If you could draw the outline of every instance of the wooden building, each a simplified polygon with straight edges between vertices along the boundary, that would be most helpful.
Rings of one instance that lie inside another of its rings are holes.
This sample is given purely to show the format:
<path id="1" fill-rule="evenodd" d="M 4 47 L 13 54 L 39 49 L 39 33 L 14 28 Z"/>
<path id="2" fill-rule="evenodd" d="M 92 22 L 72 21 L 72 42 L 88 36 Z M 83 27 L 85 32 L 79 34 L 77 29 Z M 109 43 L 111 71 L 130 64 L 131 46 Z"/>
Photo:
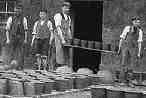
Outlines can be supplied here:
<path id="1" fill-rule="evenodd" d="M 85 40 L 102 41 L 102 23 L 103 5 L 103 1 L 101 0 L 69 0 L 67 1 L 71 3 L 71 14 L 72 18 L 74 25 L 73 23 L 74 38 L 77 38 Z M 14 7 L 19 6 L 23 8 L 23 12 L 26 17 L 28 18 L 29 22 L 28 21 L 29 25 L 30 31 L 31 32 L 34 22 L 38 17 L 38 13 L 40 9 L 44 8 L 48 10 L 49 14 L 49 15 L 52 19 L 53 14 L 60 8 L 61 4 L 64 0 L 0 0 L 0 24 L 0 25 L 2 29 L 5 25 L 6 20 L 9 16 L 14 14 Z M 82 49 L 74 48 L 73 50 L 73 54 L 72 63 L 74 70 L 76 70 L 80 67 L 88 67 L 92 69 L 98 70 L 99 65 L 101 61 L 101 56 L 100 52 L 91 51 Z"/>

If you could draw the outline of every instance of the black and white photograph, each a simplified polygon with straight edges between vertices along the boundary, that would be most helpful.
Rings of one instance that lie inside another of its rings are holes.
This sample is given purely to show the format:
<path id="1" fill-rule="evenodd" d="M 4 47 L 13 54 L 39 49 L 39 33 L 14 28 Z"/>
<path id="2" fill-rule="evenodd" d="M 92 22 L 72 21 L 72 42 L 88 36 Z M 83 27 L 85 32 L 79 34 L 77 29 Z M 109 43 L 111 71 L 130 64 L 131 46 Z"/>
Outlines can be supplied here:
<path id="1" fill-rule="evenodd" d="M 0 0 L 0 98 L 146 98 L 146 0 Z"/>

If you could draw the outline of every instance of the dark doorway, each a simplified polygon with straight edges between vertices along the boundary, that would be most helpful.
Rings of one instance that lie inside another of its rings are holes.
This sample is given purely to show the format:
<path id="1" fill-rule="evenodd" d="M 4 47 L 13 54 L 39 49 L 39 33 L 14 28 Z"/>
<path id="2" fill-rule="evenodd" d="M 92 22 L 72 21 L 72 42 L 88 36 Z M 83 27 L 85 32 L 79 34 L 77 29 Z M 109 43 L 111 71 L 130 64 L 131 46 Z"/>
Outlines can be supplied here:
<path id="1" fill-rule="evenodd" d="M 102 19 L 103 5 L 103 1 L 71 1 L 71 11 L 73 15 L 72 14 L 74 21 L 74 38 L 78 38 L 84 40 L 90 40 L 102 42 Z M 101 62 L 101 53 L 99 52 L 91 51 L 82 49 L 74 48 L 73 65 L 74 65 L 73 68 L 76 72 L 78 70 L 76 69 L 83 67 L 87 67 L 91 69 L 95 72 L 98 70 L 100 62 Z"/>

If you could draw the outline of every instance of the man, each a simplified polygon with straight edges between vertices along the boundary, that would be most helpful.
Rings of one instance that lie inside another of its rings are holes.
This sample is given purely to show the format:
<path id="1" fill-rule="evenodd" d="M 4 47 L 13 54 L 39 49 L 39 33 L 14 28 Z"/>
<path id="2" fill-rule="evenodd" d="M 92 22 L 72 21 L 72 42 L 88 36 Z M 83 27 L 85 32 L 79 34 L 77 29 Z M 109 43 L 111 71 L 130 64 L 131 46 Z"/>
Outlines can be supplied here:
<path id="1" fill-rule="evenodd" d="M 70 3 L 68 2 L 64 2 L 62 8 L 62 12 L 58 13 L 57 12 L 54 16 L 56 30 L 55 33 L 55 39 L 56 55 L 56 60 L 57 66 L 68 65 L 69 65 L 70 61 L 69 63 L 70 56 L 69 58 L 69 48 L 63 46 L 63 44 L 64 44 L 70 39 L 72 39 L 71 28 L 71 20 L 69 14 L 68 16 L 70 5 Z"/>
<path id="2" fill-rule="evenodd" d="M 47 10 L 43 10 L 45 9 L 41 10 L 39 14 L 40 18 L 39 20 L 35 22 L 33 30 L 33 34 L 32 32 L 33 36 L 31 46 L 32 46 L 35 41 L 36 43 L 34 45 L 35 50 L 35 54 L 37 58 L 37 63 L 40 67 L 42 64 L 42 58 L 43 56 L 46 60 L 47 59 L 49 48 L 52 42 L 53 38 L 53 31 L 52 22 L 48 19 L 47 14 Z M 44 61 L 45 65 L 47 63 L 45 59 L 45 63 Z"/>
<path id="3" fill-rule="evenodd" d="M 9 62 L 9 63 L 13 62 L 13 60 L 18 63 L 16 64 L 19 65 L 16 69 L 23 69 L 24 61 L 24 50 L 23 52 L 24 48 L 23 50 L 24 43 L 27 43 L 27 32 L 28 28 L 27 25 L 27 21 L 26 17 L 23 16 L 22 9 L 17 7 L 17 8 L 14 9 L 15 13 L 15 15 L 14 16 L 10 16 L 7 21 L 6 30 L 6 44 L 7 44 L 11 47 L 8 47 L 12 50 L 9 52 L 11 52 L 10 54 L 11 58 Z"/>
<path id="4" fill-rule="evenodd" d="M 140 18 L 136 17 L 134 17 L 130 20 L 132 21 L 132 25 L 126 26 L 123 31 L 121 35 L 120 36 L 121 40 L 120 38 L 119 47 L 119 51 L 117 52 L 120 52 L 121 50 L 122 56 L 122 61 L 123 73 L 125 82 L 130 81 L 132 80 L 129 78 L 132 78 L 132 72 L 133 68 L 135 68 L 137 64 L 137 59 L 140 58 L 141 54 L 142 43 L 143 39 L 142 40 L 143 36 L 143 32 L 140 26 Z"/>

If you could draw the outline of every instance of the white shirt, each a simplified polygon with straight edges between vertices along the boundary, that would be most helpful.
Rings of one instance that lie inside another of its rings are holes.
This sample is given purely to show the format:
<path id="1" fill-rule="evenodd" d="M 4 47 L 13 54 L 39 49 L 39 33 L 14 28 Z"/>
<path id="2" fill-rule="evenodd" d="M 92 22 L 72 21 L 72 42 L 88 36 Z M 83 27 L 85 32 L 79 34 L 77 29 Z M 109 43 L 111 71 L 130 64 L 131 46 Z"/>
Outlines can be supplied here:
<path id="1" fill-rule="evenodd" d="M 36 29 L 39 22 L 40 21 L 36 21 L 34 25 L 33 31 L 32 34 L 37 34 Z M 48 20 L 47 25 L 50 31 L 53 30 L 52 22 Z M 45 20 L 41 20 L 40 22 L 42 22 L 39 24 L 43 25 L 45 22 Z"/>
<path id="2" fill-rule="evenodd" d="M 131 27 L 130 26 L 126 26 L 123 31 L 121 35 L 120 34 L 120 38 L 125 39 L 127 35 L 130 30 Z M 140 28 L 139 31 L 139 33 L 138 42 L 142 42 L 143 40 L 143 32 Z"/>
<path id="3" fill-rule="evenodd" d="M 10 16 L 7 21 L 6 26 L 6 30 L 10 30 L 11 24 L 12 26 L 12 20 L 13 22 L 12 17 L 13 16 Z M 27 20 L 25 16 L 23 19 L 23 25 L 25 30 L 28 29 L 27 22 Z"/>
<path id="4" fill-rule="evenodd" d="M 58 14 L 55 14 L 54 18 L 55 22 L 55 25 L 56 27 L 61 26 L 62 16 L 60 13 L 56 13 Z M 63 14 L 66 21 L 69 17 L 69 25 L 71 25 L 71 20 L 70 16 L 69 16 L 65 14 Z"/>

